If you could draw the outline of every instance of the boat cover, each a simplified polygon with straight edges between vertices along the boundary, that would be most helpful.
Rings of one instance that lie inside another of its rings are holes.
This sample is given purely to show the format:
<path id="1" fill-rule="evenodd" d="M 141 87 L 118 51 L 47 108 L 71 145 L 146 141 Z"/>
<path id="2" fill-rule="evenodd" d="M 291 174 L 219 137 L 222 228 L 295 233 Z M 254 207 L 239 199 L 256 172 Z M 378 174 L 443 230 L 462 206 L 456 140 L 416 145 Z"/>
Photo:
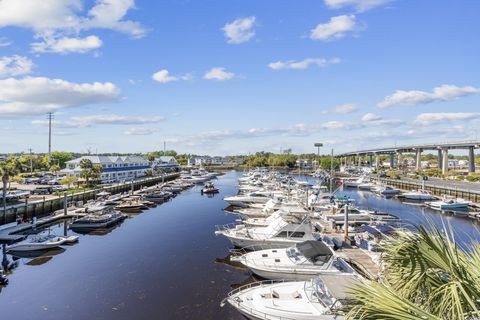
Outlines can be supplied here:
<path id="1" fill-rule="evenodd" d="M 369 233 L 374 236 L 380 236 L 381 234 L 381 232 L 374 228 L 374 227 L 366 225 L 362 225 L 364 226 L 361 226 L 361 231 Z"/>
<path id="2" fill-rule="evenodd" d="M 310 260 L 317 260 L 317 257 L 322 256 L 328 258 L 324 260 L 328 260 L 332 255 L 332 252 L 330 248 L 324 242 L 320 241 L 316 241 L 310 240 L 311 241 L 307 241 L 300 243 L 296 244 L 297 249 L 301 252 L 303 256 Z"/>

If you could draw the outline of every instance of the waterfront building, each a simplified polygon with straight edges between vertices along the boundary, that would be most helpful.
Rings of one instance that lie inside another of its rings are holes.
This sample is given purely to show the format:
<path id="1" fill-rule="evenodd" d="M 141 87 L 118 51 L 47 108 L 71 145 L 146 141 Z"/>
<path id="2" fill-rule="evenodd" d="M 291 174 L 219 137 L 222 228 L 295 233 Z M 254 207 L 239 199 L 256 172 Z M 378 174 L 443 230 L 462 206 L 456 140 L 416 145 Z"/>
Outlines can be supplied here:
<path id="1" fill-rule="evenodd" d="M 104 156 L 90 155 L 88 156 L 84 156 L 66 162 L 66 168 L 60 171 L 60 174 L 70 176 L 80 177 L 80 173 L 82 172 L 80 165 L 81 160 L 88 159 L 94 164 L 102 165 L 103 171 L 100 177 L 102 183 L 109 183 L 132 180 L 146 175 L 145 171 L 152 168 L 147 160 L 142 157 L 133 155 L 125 156 Z"/>
<path id="2" fill-rule="evenodd" d="M 297 160 L 296 161 L 296 166 L 300 168 L 306 169 L 310 169 L 313 168 L 314 162 L 312 159 L 299 159 Z"/>
<path id="3" fill-rule="evenodd" d="M 178 162 L 175 157 L 171 156 L 160 156 L 162 157 L 155 158 L 152 164 L 152 168 L 156 170 L 171 171 L 179 171 L 180 167 L 179 163 Z"/>
<path id="4" fill-rule="evenodd" d="M 195 157 L 190 157 L 187 161 L 187 165 L 190 166 L 205 166 L 203 165 L 209 166 L 213 165 L 214 166 L 218 166 L 231 164 L 232 162 L 229 157 L 225 157 L 215 156 L 214 157 L 208 156 L 199 156 Z"/>

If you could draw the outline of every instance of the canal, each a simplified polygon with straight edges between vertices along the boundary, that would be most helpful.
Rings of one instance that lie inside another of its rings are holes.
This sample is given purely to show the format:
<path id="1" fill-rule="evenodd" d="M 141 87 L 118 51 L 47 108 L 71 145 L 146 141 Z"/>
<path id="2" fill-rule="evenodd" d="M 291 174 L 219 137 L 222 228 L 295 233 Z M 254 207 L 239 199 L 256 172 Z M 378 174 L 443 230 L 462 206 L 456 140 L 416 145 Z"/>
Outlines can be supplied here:
<path id="1" fill-rule="evenodd" d="M 250 280 L 249 271 L 225 264 L 230 244 L 225 238 L 214 236 L 214 225 L 234 222 L 235 216 L 225 214 L 222 209 L 226 206 L 223 196 L 236 194 L 236 184 L 239 173 L 230 171 L 214 182 L 222 191 L 213 197 L 201 196 L 199 186 L 185 191 L 170 201 L 125 220 L 121 225 L 103 234 L 80 235 L 79 243 L 39 257 L 16 258 L 4 253 L 2 264 L 10 269 L 8 276 L 11 283 L 0 291 L 0 319 L 208 319 L 245 319 L 230 307 L 220 308 L 219 303 L 231 289 Z M 356 199 L 359 206 L 391 212 L 415 224 L 423 223 L 428 216 L 437 223 L 449 221 L 459 235 L 461 243 L 480 239 L 477 224 L 466 218 L 447 216 L 416 206 L 407 205 L 395 200 L 384 199 L 365 192 L 345 191 L 346 194 Z M 53 234 L 74 234 L 61 223 L 50 228 Z"/>

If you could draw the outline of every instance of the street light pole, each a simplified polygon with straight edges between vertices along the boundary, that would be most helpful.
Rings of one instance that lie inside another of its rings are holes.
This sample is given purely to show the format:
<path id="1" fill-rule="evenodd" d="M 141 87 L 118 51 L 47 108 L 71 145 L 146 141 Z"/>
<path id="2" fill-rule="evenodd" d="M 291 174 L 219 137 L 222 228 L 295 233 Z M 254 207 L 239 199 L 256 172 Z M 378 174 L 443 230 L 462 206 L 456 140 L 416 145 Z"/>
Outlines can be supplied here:
<path id="1" fill-rule="evenodd" d="M 331 151 L 330 172 L 330 190 L 332 193 L 333 189 L 333 158 L 334 150 L 332 147 Z"/>
<path id="2" fill-rule="evenodd" d="M 317 158 L 318 163 L 317 165 L 319 170 L 320 166 L 320 148 L 324 145 L 321 143 L 315 143 L 314 146 L 317 147 Z"/>

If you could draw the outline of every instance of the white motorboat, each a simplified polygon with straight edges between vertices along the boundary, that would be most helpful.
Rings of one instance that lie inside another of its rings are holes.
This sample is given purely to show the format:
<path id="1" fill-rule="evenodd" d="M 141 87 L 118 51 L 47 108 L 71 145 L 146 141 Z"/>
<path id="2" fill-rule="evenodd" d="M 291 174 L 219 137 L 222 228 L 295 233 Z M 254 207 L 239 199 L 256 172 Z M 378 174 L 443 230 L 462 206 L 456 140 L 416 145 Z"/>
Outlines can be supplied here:
<path id="1" fill-rule="evenodd" d="M 452 198 L 444 197 L 440 200 L 427 203 L 428 206 L 434 209 L 439 210 L 464 210 L 468 209 L 469 206 L 472 205 L 472 202 L 466 200 L 461 198 Z"/>
<path id="2" fill-rule="evenodd" d="M 381 185 L 379 186 L 375 186 L 372 190 L 374 193 L 386 196 L 392 196 L 400 194 L 402 192 L 398 189 L 394 188 L 390 186 L 385 185 Z"/>
<path id="3" fill-rule="evenodd" d="M 7 252 L 17 252 L 36 251 L 53 249 L 65 244 L 73 243 L 78 241 L 78 236 L 67 236 L 69 237 L 58 236 L 51 234 L 39 234 L 37 235 L 33 235 L 22 241 L 8 246 L 6 248 Z"/>
<path id="4" fill-rule="evenodd" d="M 358 189 L 361 190 L 370 191 L 377 186 L 376 184 L 368 182 L 364 183 L 362 183 L 358 185 Z"/>
<path id="5" fill-rule="evenodd" d="M 321 241 L 306 241 L 285 249 L 271 249 L 256 251 L 245 253 L 239 256 L 235 255 L 243 251 L 233 250 L 231 260 L 239 262 L 247 267 L 254 273 L 262 278 L 274 280 L 307 280 L 312 278 L 321 274 L 326 274 L 355 273 L 354 269 L 347 264 L 344 260 L 336 256 L 331 247 Z"/>
<path id="6" fill-rule="evenodd" d="M 240 195 L 228 197 L 224 197 L 224 201 L 228 202 L 231 206 L 245 207 L 253 203 L 265 203 L 274 197 L 274 194 L 271 192 L 266 192 L 259 191 L 255 192 L 252 192 L 245 195 Z"/>
<path id="7" fill-rule="evenodd" d="M 434 200 L 438 198 L 436 197 L 427 191 L 425 190 L 421 190 L 417 191 L 406 192 L 400 195 L 402 196 L 400 197 L 411 200 L 423 201 L 430 200 Z"/>
<path id="8" fill-rule="evenodd" d="M 274 220 L 267 227 L 255 227 L 249 228 L 242 224 L 236 225 L 217 226 L 216 235 L 222 235 L 228 238 L 236 247 L 245 248 L 252 250 L 259 250 L 271 248 L 284 248 L 308 240 L 315 240 L 310 220 L 296 216 L 291 216 L 285 217 L 281 216 Z"/>
<path id="9" fill-rule="evenodd" d="M 287 282 L 281 282 L 265 281 L 249 284 L 236 289 L 229 293 L 226 299 L 222 300 L 221 307 L 228 303 L 236 309 L 248 319 L 259 320 L 267 319 L 272 320 L 337 320 L 344 319 L 343 314 L 340 310 L 344 302 L 352 298 L 349 289 L 360 282 L 360 278 L 353 275 L 322 275 L 309 281 Z"/>
<path id="10" fill-rule="evenodd" d="M 355 180 L 344 180 L 343 183 L 343 187 L 348 188 L 358 188 L 359 186 L 368 182 L 368 178 L 367 180 L 366 177 L 363 176 Z"/>
<path id="11" fill-rule="evenodd" d="M 74 221 L 70 224 L 69 228 L 75 231 L 89 231 L 99 229 L 108 228 L 122 221 L 128 217 L 126 214 L 123 214 L 115 210 L 112 207 L 98 206 L 96 207 L 89 207 L 87 211 L 88 214 Z"/>

